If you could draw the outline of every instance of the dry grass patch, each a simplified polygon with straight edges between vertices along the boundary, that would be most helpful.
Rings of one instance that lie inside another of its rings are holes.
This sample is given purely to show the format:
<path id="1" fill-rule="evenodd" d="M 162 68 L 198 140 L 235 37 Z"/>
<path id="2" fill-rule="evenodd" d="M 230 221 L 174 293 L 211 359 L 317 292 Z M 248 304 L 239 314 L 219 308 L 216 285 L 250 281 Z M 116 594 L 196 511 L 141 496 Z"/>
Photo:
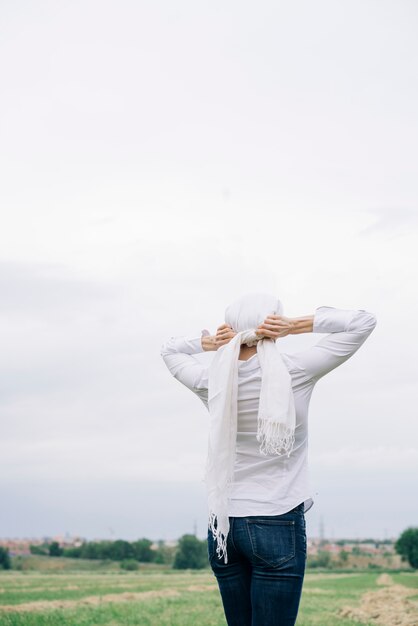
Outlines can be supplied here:
<path id="1" fill-rule="evenodd" d="M 85 606 L 97 606 L 106 603 L 118 603 L 149 600 L 155 598 L 180 596 L 181 594 L 176 589 L 166 589 L 158 591 L 147 591 L 134 593 L 130 592 L 112 594 L 88 596 L 78 600 L 64 600 L 36 601 L 23 603 L 16 605 L 0 605 L 0 612 L 35 612 L 53 609 L 75 608 Z"/>
<path id="2" fill-rule="evenodd" d="M 201 584 L 189 585 L 180 590 L 174 589 L 166 589 L 137 592 L 126 592 L 100 595 L 87 596 L 77 600 L 66 600 L 34 601 L 22 603 L 15 605 L 0 605 L 0 612 L 37 612 L 54 609 L 75 608 L 85 606 L 97 606 L 106 603 L 117 603 L 143 601 L 157 598 L 176 597 L 180 596 L 182 591 L 197 592 L 204 592 L 218 590 L 218 585 L 213 584 Z"/>
<path id="3" fill-rule="evenodd" d="M 413 588 L 409 588 L 399 584 L 395 584 L 392 578 L 387 574 L 382 574 L 375 582 L 383 588 L 376 591 L 370 591 L 362 595 L 360 606 L 356 607 L 343 607 L 339 612 L 339 616 L 352 619 L 364 623 L 371 623 L 383 626 L 418 626 L 418 602 L 409 600 L 409 596 L 417 595 L 417 590 Z"/>

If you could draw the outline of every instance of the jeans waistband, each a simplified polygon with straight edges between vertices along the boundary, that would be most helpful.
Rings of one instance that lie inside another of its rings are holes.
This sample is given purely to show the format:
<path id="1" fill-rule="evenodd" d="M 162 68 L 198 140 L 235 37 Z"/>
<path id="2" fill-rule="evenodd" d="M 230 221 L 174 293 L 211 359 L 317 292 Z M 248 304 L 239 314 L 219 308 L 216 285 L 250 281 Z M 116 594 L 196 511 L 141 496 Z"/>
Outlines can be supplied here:
<path id="1" fill-rule="evenodd" d="M 283 514 L 267 515 L 262 514 L 256 515 L 244 516 L 247 518 L 279 518 L 283 515 L 296 512 L 304 512 L 304 502 L 303 502 L 298 505 L 292 509 Z"/>

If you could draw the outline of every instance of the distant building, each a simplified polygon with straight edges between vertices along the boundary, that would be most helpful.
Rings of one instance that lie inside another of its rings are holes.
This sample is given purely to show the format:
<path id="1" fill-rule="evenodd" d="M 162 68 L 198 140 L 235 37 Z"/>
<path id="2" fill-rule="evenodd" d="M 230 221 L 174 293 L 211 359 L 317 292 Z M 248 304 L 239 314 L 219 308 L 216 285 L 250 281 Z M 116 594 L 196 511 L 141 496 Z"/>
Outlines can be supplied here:
<path id="1" fill-rule="evenodd" d="M 39 546 L 56 540 L 61 547 L 79 547 L 86 539 L 79 537 L 71 537 L 68 535 L 64 536 L 60 535 L 55 537 L 46 537 L 38 538 L 40 537 L 24 538 L 4 538 L 0 539 L 0 546 L 7 548 L 11 556 L 24 555 L 31 555 L 30 546 L 32 545 Z"/>

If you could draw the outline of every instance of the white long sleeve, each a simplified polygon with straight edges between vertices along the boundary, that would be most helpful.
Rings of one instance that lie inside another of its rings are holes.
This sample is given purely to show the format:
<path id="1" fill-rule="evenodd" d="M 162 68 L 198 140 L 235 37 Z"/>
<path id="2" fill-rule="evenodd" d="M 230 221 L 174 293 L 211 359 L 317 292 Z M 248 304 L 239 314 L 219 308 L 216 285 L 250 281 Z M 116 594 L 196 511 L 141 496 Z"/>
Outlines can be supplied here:
<path id="1" fill-rule="evenodd" d="M 286 355 L 299 370 L 303 370 L 306 381 L 311 379 L 315 382 L 350 358 L 367 339 L 375 327 L 377 322 L 374 314 L 364 310 L 349 310 L 326 306 L 320 306 L 314 312 L 313 333 L 328 333 L 327 336 L 318 341 L 315 345 L 305 350 L 295 353 Z"/>
<path id="2" fill-rule="evenodd" d="M 314 382 L 343 363 L 356 352 L 372 332 L 376 325 L 376 318 L 373 313 L 362 310 L 349 310 L 326 306 L 320 306 L 315 310 L 313 324 L 313 333 L 328 333 L 327 336 L 318 341 L 315 345 L 305 350 L 295 353 L 283 353 L 294 368 L 304 372 L 306 380 L 313 379 Z M 191 355 L 203 352 L 200 336 L 173 336 L 161 346 L 160 353 L 168 369 L 174 377 L 191 390 L 207 389 L 208 381 L 208 366 L 202 363 Z"/>
<path id="3" fill-rule="evenodd" d="M 201 343 L 201 337 L 173 336 L 161 346 L 160 353 L 170 373 L 180 382 L 198 395 L 205 405 L 207 404 L 208 382 L 208 366 L 202 363 L 192 355 L 204 352 Z"/>
<path id="4" fill-rule="evenodd" d="M 281 353 L 291 377 L 296 413 L 295 447 L 290 457 L 264 456 L 260 454 L 257 438 L 257 419 L 262 373 L 257 353 L 245 361 L 238 361 L 238 406 L 236 452 L 233 481 L 229 501 L 229 515 L 235 516 L 283 514 L 303 502 L 305 512 L 312 506 L 313 501 L 308 472 L 308 418 L 310 398 L 316 382 L 323 376 L 343 363 L 353 355 L 365 341 L 376 325 L 376 316 L 364 310 L 347 310 L 322 305 L 315 310 L 313 324 L 313 333 L 328 333 L 310 348 L 294 353 Z M 161 348 L 161 355 L 172 375 L 196 394 L 207 407 L 208 381 L 208 366 L 203 364 L 193 355 L 203 351 L 200 337 L 171 337 Z"/>

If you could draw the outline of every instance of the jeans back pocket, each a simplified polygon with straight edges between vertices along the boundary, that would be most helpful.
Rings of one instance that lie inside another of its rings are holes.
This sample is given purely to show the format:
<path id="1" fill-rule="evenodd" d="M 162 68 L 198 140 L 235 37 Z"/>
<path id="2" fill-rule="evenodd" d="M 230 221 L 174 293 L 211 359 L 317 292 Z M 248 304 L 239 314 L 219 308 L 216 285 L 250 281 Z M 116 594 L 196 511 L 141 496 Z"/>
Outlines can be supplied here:
<path id="1" fill-rule="evenodd" d="M 247 519 L 247 527 L 253 555 L 257 559 L 269 566 L 275 568 L 285 563 L 295 557 L 295 521 L 291 520 L 267 519 Z"/>

